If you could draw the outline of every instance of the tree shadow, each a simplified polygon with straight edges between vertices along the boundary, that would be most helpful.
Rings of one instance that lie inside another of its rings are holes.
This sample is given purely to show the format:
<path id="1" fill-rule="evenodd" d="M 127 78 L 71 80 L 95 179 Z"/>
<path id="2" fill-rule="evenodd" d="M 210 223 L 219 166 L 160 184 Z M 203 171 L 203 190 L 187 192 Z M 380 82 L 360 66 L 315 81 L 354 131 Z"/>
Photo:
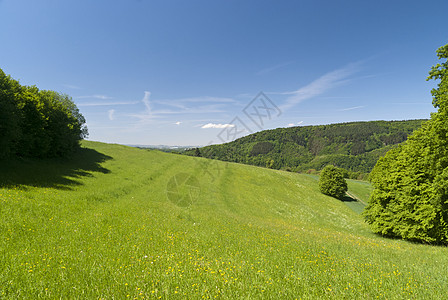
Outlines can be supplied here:
<path id="1" fill-rule="evenodd" d="M 347 194 L 345 194 L 340 200 L 343 202 L 357 202 L 359 201 L 355 198 L 354 198 Z"/>
<path id="2" fill-rule="evenodd" d="M 105 174 L 110 173 L 110 170 L 102 167 L 101 164 L 106 161 L 112 159 L 110 156 L 100 153 L 95 150 L 87 148 L 81 148 L 69 158 L 65 159 L 22 159 L 0 160 L 0 188 L 5 188 L 17 186 L 25 186 L 44 187 L 69 190 L 74 186 L 83 184 L 78 179 L 82 177 L 93 176 L 91 172 L 99 172 Z"/>
<path id="3" fill-rule="evenodd" d="M 393 241 L 401 241 L 405 243 L 416 245 L 422 245 L 430 247 L 437 247 L 444 248 L 444 249 L 448 248 L 448 244 L 444 242 L 436 242 L 432 243 L 416 239 L 405 239 L 399 236 L 389 235 L 385 235 L 378 233 L 371 233 L 374 235 L 381 238 L 387 239 Z"/>

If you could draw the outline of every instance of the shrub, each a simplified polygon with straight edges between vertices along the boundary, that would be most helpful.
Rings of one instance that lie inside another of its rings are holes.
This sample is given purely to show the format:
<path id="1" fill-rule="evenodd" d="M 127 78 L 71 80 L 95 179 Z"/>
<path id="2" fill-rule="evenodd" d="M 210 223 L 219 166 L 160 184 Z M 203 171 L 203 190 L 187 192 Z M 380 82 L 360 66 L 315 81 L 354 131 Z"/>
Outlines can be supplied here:
<path id="1" fill-rule="evenodd" d="M 340 169 L 332 165 L 327 165 L 322 171 L 320 176 L 319 183 L 319 187 L 321 192 L 326 195 L 334 197 L 340 199 L 344 196 L 347 189 L 347 184 L 344 178 L 343 173 Z"/>

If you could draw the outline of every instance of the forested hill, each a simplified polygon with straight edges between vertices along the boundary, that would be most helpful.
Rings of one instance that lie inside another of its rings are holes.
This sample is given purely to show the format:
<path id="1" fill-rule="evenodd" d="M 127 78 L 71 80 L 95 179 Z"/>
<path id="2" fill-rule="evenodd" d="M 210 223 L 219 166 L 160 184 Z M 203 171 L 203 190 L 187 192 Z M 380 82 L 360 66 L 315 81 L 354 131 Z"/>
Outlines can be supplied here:
<path id="1" fill-rule="evenodd" d="M 370 172 L 378 159 L 394 146 L 405 141 L 408 135 L 421 126 L 423 120 L 409 120 L 405 121 L 376 121 L 343 123 L 326 125 L 283 128 L 258 132 L 225 144 L 208 146 L 199 149 L 192 149 L 183 153 L 190 155 L 248 164 L 278 169 L 283 169 L 295 171 L 321 170 L 326 164 L 333 164 L 349 171 L 366 173 Z"/>

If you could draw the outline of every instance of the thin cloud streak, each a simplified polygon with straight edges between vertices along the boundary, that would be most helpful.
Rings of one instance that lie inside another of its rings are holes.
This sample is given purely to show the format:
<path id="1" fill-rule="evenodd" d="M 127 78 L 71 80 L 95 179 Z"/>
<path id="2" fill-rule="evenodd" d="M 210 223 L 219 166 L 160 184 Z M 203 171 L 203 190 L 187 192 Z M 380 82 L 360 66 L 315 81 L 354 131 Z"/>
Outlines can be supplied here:
<path id="1" fill-rule="evenodd" d="M 301 124 L 305 121 L 301 121 L 297 123 L 289 123 L 287 127 L 290 127 L 302 125 Z"/>
<path id="2" fill-rule="evenodd" d="M 63 86 L 70 89 L 74 89 L 78 90 L 83 88 L 80 87 L 75 85 L 67 84 L 62 84 L 62 86 Z"/>
<path id="3" fill-rule="evenodd" d="M 141 122 L 146 123 L 153 119 L 158 118 L 162 118 L 162 115 L 181 114 L 191 114 L 222 113 L 226 111 L 220 108 L 223 104 L 218 103 L 232 103 L 235 101 L 230 98 L 206 97 L 192 98 L 185 98 L 173 100 L 169 103 L 159 100 L 150 100 L 151 92 L 145 91 L 144 97 L 139 103 L 143 103 L 145 107 L 145 111 L 143 113 L 135 114 L 129 114 L 126 116 L 133 117 L 141 120 Z M 205 102 L 214 102 L 219 104 L 205 105 L 202 106 L 191 108 L 181 104 L 190 102 L 198 102 L 196 103 Z M 173 107 L 178 109 L 161 109 L 157 110 L 153 108 L 153 103 L 157 104 L 161 104 Z"/>
<path id="4" fill-rule="evenodd" d="M 257 72 L 256 75 L 262 75 L 267 74 L 273 71 L 292 64 L 295 62 L 293 61 L 289 61 L 287 62 L 281 63 L 271 67 L 267 68 L 264 69 Z"/>
<path id="5" fill-rule="evenodd" d="M 152 111 L 151 106 L 150 100 L 151 92 L 145 90 L 143 99 L 137 103 L 143 103 L 146 109 L 142 112 L 144 113 L 136 114 L 128 114 L 128 116 L 140 119 L 140 125 L 142 125 L 142 123 L 146 123 L 151 120 L 155 118 Z"/>
<path id="6" fill-rule="evenodd" d="M 231 98 L 221 97 L 212 97 L 206 96 L 204 97 L 183 98 L 177 99 L 161 99 L 152 101 L 152 103 L 174 107 L 176 108 L 187 109 L 189 103 L 213 103 L 220 104 L 225 105 L 223 104 L 237 103 L 237 101 Z"/>
<path id="7" fill-rule="evenodd" d="M 428 105 L 428 104 L 432 105 L 431 102 L 393 102 L 390 104 L 399 105 Z"/>
<path id="8" fill-rule="evenodd" d="M 181 110 L 151 110 L 150 113 L 146 112 L 142 114 L 128 114 L 128 116 L 143 119 L 161 117 L 161 115 L 185 114 L 195 114 L 216 113 L 222 113 L 226 112 L 225 110 L 217 109 L 215 109 L 211 107 L 198 107 L 200 108 Z"/>
<path id="9" fill-rule="evenodd" d="M 115 119 L 114 115 L 115 111 L 116 110 L 112 109 L 108 111 L 108 116 L 110 121 L 111 119 L 111 121 Z"/>
<path id="10" fill-rule="evenodd" d="M 215 97 L 206 96 L 202 97 L 196 97 L 186 98 L 176 99 L 173 101 L 184 102 L 204 102 L 211 103 L 209 102 L 218 103 L 232 103 L 237 102 L 237 101 L 231 98 L 225 97 Z"/>
<path id="11" fill-rule="evenodd" d="M 209 123 L 202 126 L 200 127 L 203 129 L 208 129 L 212 128 L 219 129 L 228 128 L 232 128 L 236 126 L 233 124 L 219 124 Z"/>
<path id="12" fill-rule="evenodd" d="M 93 95 L 90 95 L 74 97 L 76 99 L 97 99 L 106 100 L 113 99 L 113 97 L 111 97 L 104 95 L 97 94 Z"/>
<path id="13" fill-rule="evenodd" d="M 151 114 L 150 98 L 151 94 L 149 91 L 145 91 L 144 94 L 144 99 L 143 97 L 142 101 L 144 104 L 146 108 L 146 112 L 147 114 Z"/>
<path id="14" fill-rule="evenodd" d="M 343 68 L 327 73 L 309 84 L 295 91 L 282 93 L 283 95 L 292 95 L 287 98 L 284 104 L 279 108 L 282 110 L 286 110 L 294 106 L 303 101 L 317 96 L 329 90 L 330 89 L 350 82 L 350 76 L 359 71 L 360 62 L 355 62 L 357 63 L 352 63 Z"/>
<path id="15" fill-rule="evenodd" d="M 139 103 L 141 102 L 98 102 L 94 103 L 83 103 L 77 104 L 78 107 L 95 106 L 106 106 L 123 105 L 134 105 Z"/>
<path id="16" fill-rule="evenodd" d="M 155 110 L 152 112 L 154 115 L 159 114 L 157 115 L 166 114 L 195 114 L 216 113 L 223 113 L 227 111 L 225 110 L 219 109 L 214 106 L 202 106 L 204 107 L 200 107 L 192 109 L 177 110 Z"/>
<path id="17" fill-rule="evenodd" d="M 356 107 L 352 107 L 340 109 L 337 111 L 348 111 L 358 109 L 366 107 L 364 106 L 354 106 Z"/>

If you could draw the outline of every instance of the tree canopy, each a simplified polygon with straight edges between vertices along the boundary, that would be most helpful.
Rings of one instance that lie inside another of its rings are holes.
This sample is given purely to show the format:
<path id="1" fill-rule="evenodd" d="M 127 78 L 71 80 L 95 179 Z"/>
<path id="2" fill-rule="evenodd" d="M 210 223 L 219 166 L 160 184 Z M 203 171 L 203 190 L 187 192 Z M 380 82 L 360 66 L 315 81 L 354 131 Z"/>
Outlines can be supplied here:
<path id="1" fill-rule="evenodd" d="M 344 178 L 342 170 L 331 165 L 326 165 L 328 166 L 324 167 L 320 175 L 319 182 L 319 188 L 322 193 L 326 195 L 340 199 L 343 198 L 348 188 L 347 184 Z"/>
<path id="2" fill-rule="evenodd" d="M 448 56 L 448 44 L 437 50 L 438 58 L 445 61 L 432 67 L 428 79 L 440 80 L 437 87 L 432 90 L 433 102 L 434 107 L 438 108 L 437 112 L 432 114 L 430 119 L 411 135 L 405 143 L 387 153 L 385 157 L 379 159 L 371 174 L 371 179 L 374 189 L 364 214 L 373 231 L 382 235 L 429 243 L 448 244 L 448 65 L 446 60 Z"/>
<path id="3" fill-rule="evenodd" d="M 52 91 L 40 90 L 34 86 L 23 86 L 17 81 L 8 76 L 0 68 L 0 158 L 17 156 L 26 157 L 61 157 L 69 155 L 79 146 L 79 141 L 88 135 L 85 119 L 69 96 Z"/>

